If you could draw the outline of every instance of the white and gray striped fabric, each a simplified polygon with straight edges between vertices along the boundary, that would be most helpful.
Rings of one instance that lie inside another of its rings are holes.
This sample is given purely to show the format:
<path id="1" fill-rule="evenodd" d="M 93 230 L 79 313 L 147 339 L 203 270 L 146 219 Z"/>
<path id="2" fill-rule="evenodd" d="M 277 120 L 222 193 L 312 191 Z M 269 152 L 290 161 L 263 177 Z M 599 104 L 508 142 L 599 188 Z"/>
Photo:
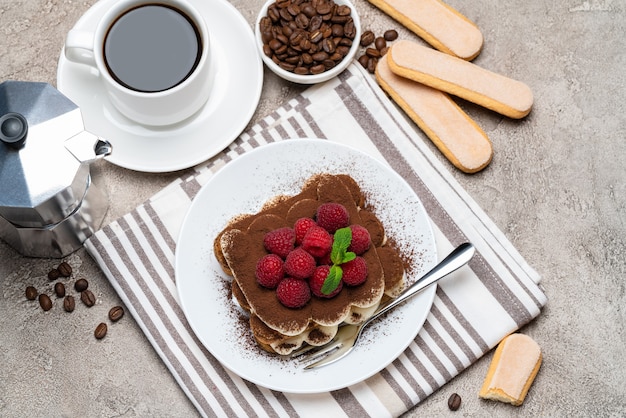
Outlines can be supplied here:
<path id="1" fill-rule="evenodd" d="M 505 336 L 517 330 L 537 316 L 547 300 L 539 284 L 539 276 L 525 261 L 502 233 L 462 188 L 426 144 L 427 139 L 396 108 L 379 88 L 374 79 L 357 65 L 353 65 L 338 78 L 306 90 L 238 137 L 228 149 L 196 168 L 194 174 L 176 181 L 128 214 L 106 226 L 85 243 L 87 250 L 98 263 L 172 374 L 203 416 L 398 416 L 420 402 L 490 350 Z M 248 151 L 268 143 L 304 137 L 321 138 L 346 144 L 385 159 L 408 183 L 424 204 L 435 230 L 438 254 L 445 255 L 456 245 L 469 240 L 478 250 L 463 277 L 440 282 L 431 311 L 422 329 L 406 351 L 385 369 L 363 382 L 340 390 L 312 395 L 281 393 L 252 384 L 232 373 L 211 356 L 194 335 L 180 306 L 175 283 L 174 259 L 177 238 L 184 217 L 196 193 L 221 167 Z"/>

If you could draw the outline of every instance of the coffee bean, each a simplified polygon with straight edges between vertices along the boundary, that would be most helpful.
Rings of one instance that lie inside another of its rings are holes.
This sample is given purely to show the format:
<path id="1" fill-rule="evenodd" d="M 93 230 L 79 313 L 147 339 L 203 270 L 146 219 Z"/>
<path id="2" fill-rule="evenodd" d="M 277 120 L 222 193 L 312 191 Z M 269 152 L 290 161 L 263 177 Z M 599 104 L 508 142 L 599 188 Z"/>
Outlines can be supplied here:
<path id="1" fill-rule="evenodd" d="M 309 36 L 303 31 L 295 31 L 297 32 L 292 32 L 290 36 L 289 37 L 289 44 L 292 46 L 298 46 Z"/>
<path id="2" fill-rule="evenodd" d="M 329 56 L 327 52 L 323 51 L 319 51 L 312 55 L 312 57 L 314 61 L 322 62 L 327 59 L 329 58 Z"/>
<path id="3" fill-rule="evenodd" d="M 335 50 L 336 46 L 333 40 L 329 38 L 327 38 L 322 41 L 322 47 L 325 52 L 329 54 L 332 54 Z"/>
<path id="4" fill-rule="evenodd" d="M 395 30 L 391 29 L 384 32 L 383 36 L 386 41 L 393 41 L 397 39 L 398 37 L 398 32 Z"/>
<path id="5" fill-rule="evenodd" d="M 323 61 L 323 65 L 325 68 L 325 70 L 331 69 L 335 64 L 336 63 L 332 60 L 330 59 Z"/>
<path id="6" fill-rule="evenodd" d="M 271 57 L 273 54 L 273 52 L 269 46 L 270 45 L 264 44 L 263 47 L 263 53 L 267 56 L 271 58 Z"/>
<path id="7" fill-rule="evenodd" d="M 38 295 L 38 291 L 32 286 L 28 286 L 25 290 L 25 295 L 28 300 L 34 300 L 36 299 Z"/>
<path id="8" fill-rule="evenodd" d="M 88 307 L 92 307 L 95 304 L 96 300 L 95 296 L 89 289 L 82 291 L 81 294 L 80 298 L 83 303 Z"/>
<path id="9" fill-rule="evenodd" d="M 284 70 L 293 72 L 295 70 L 296 66 L 287 62 L 279 62 L 279 66 Z"/>
<path id="10" fill-rule="evenodd" d="M 299 15 L 301 10 L 300 11 L 299 5 L 291 3 L 293 4 L 289 4 L 286 9 L 291 15 L 295 17 L 295 16 Z"/>
<path id="11" fill-rule="evenodd" d="M 53 305 L 51 300 L 49 296 L 45 294 L 40 294 L 38 299 L 41 307 L 44 311 L 49 311 L 52 307 Z"/>
<path id="12" fill-rule="evenodd" d="M 49 280 L 54 281 L 52 280 L 56 280 L 61 276 L 59 270 L 55 268 L 49 271 L 47 276 Z"/>
<path id="13" fill-rule="evenodd" d="M 322 30 L 323 37 L 324 39 L 328 38 L 332 36 L 332 29 L 327 25 L 323 27 L 323 32 Z"/>
<path id="14" fill-rule="evenodd" d="M 75 282 L 74 287 L 77 292 L 81 292 L 87 289 L 88 287 L 88 282 L 86 279 L 82 278 L 80 279 L 79 279 Z"/>
<path id="15" fill-rule="evenodd" d="M 381 50 L 384 48 L 386 48 L 387 44 L 386 40 L 382 37 L 377 37 L 374 42 L 375 48 L 380 51 Z"/>
<path id="16" fill-rule="evenodd" d="M 286 10 L 288 9 L 280 9 L 279 12 L 279 14 L 282 20 L 285 21 L 289 22 L 289 21 L 293 20 L 293 16 Z"/>
<path id="17" fill-rule="evenodd" d="M 329 14 L 332 10 L 332 6 L 331 2 L 329 2 L 319 3 L 316 9 L 317 13 L 320 15 L 325 15 Z"/>
<path id="18" fill-rule="evenodd" d="M 334 24 L 331 26 L 332 34 L 335 38 L 336 37 L 342 38 L 344 35 L 344 26 L 340 24 Z"/>
<path id="19" fill-rule="evenodd" d="M 344 27 L 344 33 L 345 39 L 353 40 L 356 36 L 357 32 L 356 27 L 354 23 L 354 20 L 350 18 L 345 24 Z"/>
<path id="20" fill-rule="evenodd" d="M 368 65 L 367 68 L 368 72 L 372 73 L 373 75 L 375 72 L 375 70 L 378 63 L 378 60 L 379 59 L 370 57 L 368 61 Z"/>
<path id="21" fill-rule="evenodd" d="M 102 323 L 98 324 L 94 331 L 94 337 L 97 339 L 101 339 L 105 337 L 107 333 L 107 327 L 106 323 Z"/>
<path id="22" fill-rule="evenodd" d="M 72 273 L 72 267 L 66 262 L 62 262 L 58 267 L 57 269 L 62 277 L 70 277 Z"/>
<path id="23" fill-rule="evenodd" d="M 313 33 L 317 31 L 321 28 L 323 22 L 322 17 L 316 14 L 314 15 L 309 17 L 309 24 L 308 29 L 310 33 Z"/>
<path id="24" fill-rule="evenodd" d="M 347 55 L 350 49 L 349 47 L 345 46 L 338 46 L 336 49 L 336 54 L 340 54 L 341 57 L 343 57 Z"/>
<path id="25" fill-rule="evenodd" d="M 121 319 L 124 315 L 124 309 L 120 306 L 116 306 L 112 308 L 111 308 L 108 315 L 110 320 L 113 322 L 116 322 Z"/>
<path id="26" fill-rule="evenodd" d="M 346 38 L 341 38 L 337 43 L 337 45 L 341 46 L 348 47 L 348 49 L 352 46 L 353 42 L 352 39 Z"/>
<path id="27" fill-rule="evenodd" d="M 336 51 L 329 57 L 330 65 L 331 63 L 334 67 L 334 63 L 338 61 L 342 58 L 342 55 L 338 52 Z"/>
<path id="28" fill-rule="evenodd" d="M 63 304 L 64 310 L 67 312 L 72 312 L 75 308 L 75 300 L 73 296 L 69 295 L 67 295 L 64 299 Z"/>
<path id="29" fill-rule="evenodd" d="M 319 42 L 323 39 L 323 32 L 319 29 L 314 31 L 309 34 L 309 39 L 313 44 L 317 44 Z"/>
<path id="30" fill-rule="evenodd" d="M 260 20 L 259 25 L 260 31 L 262 35 L 263 39 L 263 43 L 268 41 L 264 38 L 270 34 L 271 34 L 272 22 L 271 20 L 267 15 Z"/>
<path id="31" fill-rule="evenodd" d="M 324 65 L 322 64 L 317 64 L 319 65 L 312 66 L 310 69 L 311 74 L 319 74 L 323 73 L 326 69 Z"/>
<path id="32" fill-rule="evenodd" d="M 275 7 L 272 7 L 268 8 L 267 16 L 269 17 L 272 22 L 278 22 L 280 19 L 280 17 L 278 9 Z"/>
<path id="33" fill-rule="evenodd" d="M 301 9 L 301 11 L 306 17 L 310 18 L 316 15 L 316 11 L 315 9 L 310 3 L 306 3 Z"/>
<path id="34" fill-rule="evenodd" d="M 459 409 L 461 404 L 461 396 L 456 393 L 454 393 L 449 397 L 448 402 L 448 406 L 450 410 L 455 411 Z"/>
<path id="35" fill-rule="evenodd" d="M 373 58 L 380 58 L 380 51 L 374 48 L 367 48 L 365 52 L 368 57 Z"/>
<path id="36" fill-rule="evenodd" d="M 360 63 L 363 68 L 367 69 L 367 65 L 369 60 L 369 57 L 368 56 L 364 54 L 359 57 L 357 61 Z"/>
<path id="37" fill-rule="evenodd" d="M 54 289 L 56 296 L 60 298 L 65 296 L 65 287 L 63 283 L 59 282 L 57 282 L 54 287 Z"/>
<path id="38" fill-rule="evenodd" d="M 363 32 L 360 39 L 360 45 L 364 47 L 366 47 L 373 43 L 375 39 L 375 35 L 374 34 L 371 30 L 366 30 L 368 31 Z"/>
<path id="39" fill-rule="evenodd" d="M 297 66 L 300 62 L 301 58 L 297 56 L 293 56 L 285 59 L 285 62 L 292 65 Z"/>

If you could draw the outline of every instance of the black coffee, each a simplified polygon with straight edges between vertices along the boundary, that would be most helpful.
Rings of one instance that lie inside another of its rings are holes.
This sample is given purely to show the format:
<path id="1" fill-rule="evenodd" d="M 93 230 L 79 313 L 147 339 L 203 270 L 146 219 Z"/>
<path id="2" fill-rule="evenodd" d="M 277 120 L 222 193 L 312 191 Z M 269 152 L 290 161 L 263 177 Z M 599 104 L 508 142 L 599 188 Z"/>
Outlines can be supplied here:
<path id="1" fill-rule="evenodd" d="M 182 12 L 169 6 L 157 4 L 146 4 L 130 10 L 118 18 L 111 26 L 105 38 L 104 47 L 105 62 L 110 73 L 115 80 L 127 88 L 142 92 L 157 92 L 167 90 L 181 83 L 195 70 L 201 55 L 202 43 L 199 31 L 194 23 Z"/>

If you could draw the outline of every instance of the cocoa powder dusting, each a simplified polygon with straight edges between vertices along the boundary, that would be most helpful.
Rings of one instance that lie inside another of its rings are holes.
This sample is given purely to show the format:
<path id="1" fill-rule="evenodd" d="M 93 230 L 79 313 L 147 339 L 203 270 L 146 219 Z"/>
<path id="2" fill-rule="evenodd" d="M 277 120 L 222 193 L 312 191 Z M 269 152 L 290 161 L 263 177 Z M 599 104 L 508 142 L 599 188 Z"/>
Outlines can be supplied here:
<path id="1" fill-rule="evenodd" d="M 258 343 L 267 350 L 263 345 L 285 338 L 280 334 L 297 335 L 316 323 L 327 325 L 339 325 L 351 312 L 351 306 L 367 307 L 380 299 L 386 287 L 385 276 L 377 248 L 383 241 L 385 234 L 382 224 L 370 210 L 363 208 L 364 197 L 355 181 L 347 175 L 319 174 L 308 180 L 300 193 L 294 196 L 279 196 L 268 201 L 258 214 L 235 217 L 219 236 L 223 235 L 229 239 L 221 240 L 220 249 L 234 275 L 235 286 L 232 291 L 239 303 L 253 313 L 249 319 L 242 314 L 239 318 L 240 322 L 248 321 L 247 330 L 252 329 Z M 274 290 L 264 288 L 257 283 L 255 275 L 256 262 L 267 253 L 262 244 L 265 233 L 284 226 L 292 227 L 296 219 L 306 216 L 311 218 L 321 203 L 334 202 L 344 204 L 350 215 L 351 223 L 364 225 L 370 233 L 375 244 L 363 255 L 368 267 L 368 279 L 363 285 L 354 287 L 345 286 L 336 297 L 329 299 L 313 297 L 309 303 L 300 309 L 289 309 L 279 303 Z M 390 257 L 385 250 L 382 262 L 387 263 Z M 390 271 L 397 271 L 398 259 L 390 259 L 396 263 Z M 279 335 L 272 335 L 271 330 L 279 330 Z M 315 339 L 315 332 L 322 332 L 314 329 L 311 333 Z"/>

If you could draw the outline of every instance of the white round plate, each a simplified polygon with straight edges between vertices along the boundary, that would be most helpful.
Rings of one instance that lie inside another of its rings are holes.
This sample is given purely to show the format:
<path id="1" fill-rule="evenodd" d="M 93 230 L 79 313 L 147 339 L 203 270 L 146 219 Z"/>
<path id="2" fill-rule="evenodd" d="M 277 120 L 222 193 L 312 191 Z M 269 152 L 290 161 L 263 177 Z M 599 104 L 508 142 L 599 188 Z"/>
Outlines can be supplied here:
<path id="1" fill-rule="evenodd" d="M 402 253 L 414 255 L 406 280 L 411 283 L 436 263 L 436 246 L 430 222 L 420 201 L 404 180 L 386 165 L 359 151 L 337 143 L 314 139 L 295 139 L 262 146 L 235 159 L 214 175 L 196 196 L 184 220 L 177 245 L 175 264 L 177 287 L 182 308 L 191 327 L 204 346 L 226 367 L 244 379 L 270 389 L 292 393 L 318 393 L 343 388 L 361 381 L 380 371 L 400 355 L 416 337 L 430 310 L 436 289 L 432 286 L 368 327 L 353 352 L 338 362 L 306 372 L 296 360 L 269 354 L 257 347 L 240 310 L 230 298 L 229 289 L 230 278 L 223 272 L 213 253 L 213 240 L 233 216 L 245 213 L 256 213 L 266 201 L 279 194 L 297 195 L 306 179 L 318 173 L 350 174 L 360 185 L 384 226 L 388 236 L 393 238 Z"/>
<path id="2" fill-rule="evenodd" d="M 256 48 L 253 33 L 247 21 L 231 4 L 224 0 L 189 0 L 205 18 L 210 31 L 212 49 L 216 67 L 214 85 L 209 99 L 202 109 L 186 121 L 165 127 L 151 127 L 138 124 L 128 119 L 115 109 L 110 102 L 96 71 L 85 65 L 77 64 L 67 60 L 62 50 L 57 71 L 57 88 L 80 107 L 86 130 L 112 142 L 113 152 L 106 159 L 116 165 L 133 170 L 147 172 L 169 172 L 188 168 L 207 160 L 228 146 L 244 129 L 254 114 L 260 98 L 263 81 L 263 65 Z M 117 0 L 101 0 L 88 10 L 75 25 L 76 29 L 94 28 L 102 15 Z"/>

